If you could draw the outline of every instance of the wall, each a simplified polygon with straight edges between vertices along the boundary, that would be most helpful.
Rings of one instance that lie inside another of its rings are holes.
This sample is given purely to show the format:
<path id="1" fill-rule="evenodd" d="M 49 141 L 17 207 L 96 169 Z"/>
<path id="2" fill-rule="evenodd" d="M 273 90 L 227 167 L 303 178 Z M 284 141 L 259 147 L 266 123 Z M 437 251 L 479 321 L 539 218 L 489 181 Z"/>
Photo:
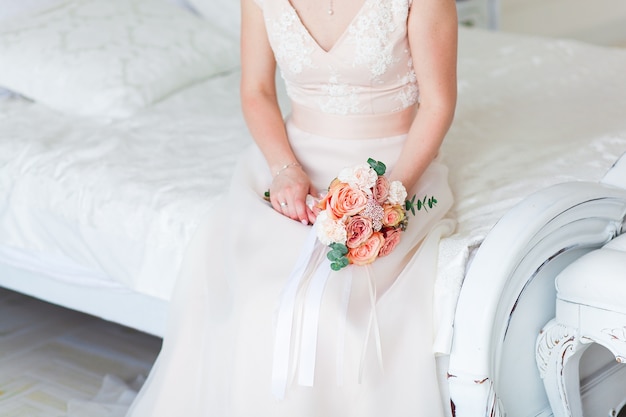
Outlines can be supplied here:
<path id="1" fill-rule="evenodd" d="M 621 46 L 626 46 L 626 0 L 500 0 L 500 29 L 506 31 L 560 37 L 566 37 L 604 45 Z"/>

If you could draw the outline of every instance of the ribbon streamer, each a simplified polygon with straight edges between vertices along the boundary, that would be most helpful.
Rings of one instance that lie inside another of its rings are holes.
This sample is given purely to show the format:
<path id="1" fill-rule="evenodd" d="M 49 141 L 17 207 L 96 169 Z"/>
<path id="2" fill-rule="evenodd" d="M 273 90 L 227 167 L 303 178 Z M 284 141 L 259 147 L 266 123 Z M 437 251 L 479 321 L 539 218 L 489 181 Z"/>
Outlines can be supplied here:
<path id="1" fill-rule="evenodd" d="M 302 251 L 295 266 L 290 275 L 286 285 L 281 294 L 279 306 L 276 319 L 276 332 L 273 356 L 272 383 L 272 392 L 275 397 L 279 399 L 284 399 L 285 395 L 289 373 L 289 362 L 292 343 L 291 338 L 294 312 L 297 295 L 300 284 L 305 275 L 305 271 L 314 251 L 317 240 L 314 226 L 307 237 Z"/>
<path id="2" fill-rule="evenodd" d="M 319 319 L 322 299 L 327 280 L 332 270 L 330 266 L 330 262 L 325 256 L 318 266 L 308 287 L 305 300 L 303 316 L 301 346 L 298 370 L 298 383 L 303 386 L 313 386 L 314 380 L 315 367 L 317 347 L 317 339 L 319 327 Z"/>
<path id="3" fill-rule="evenodd" d="M 325 287 L 332 270 L 328 259 L 320 254 L 321 245 L 317 240 L 314 226 L 310 232 L 300 255 L 281 294 L 276 319 L 276 332 L 273 356 L 272 383 L 272 393 L 279 400 L 284 399 L 289 379 L 293 351 L 293 365 L 298 369 L 298 385 L 313 387 L 315 380 L 316 357 L 318 341 L 320 313 Z M 361 384 L 364 369 L 367 349 L 372 332 L 374 332 L 378 360 L 381 370 L 383 369 L 382 349 L 376 307 L 376 288 L 373 275 L 369 266 L 365 266 L 369 293 L 370 313 L 360 360 L 358 380 Z M 338 322 L 337 353 L 337 385 L 343 385 L 343 375 L 345 342 L 348 311 L 353 278 L 354 266 L 348 266 L 345 272 L 345 281 L 342 295 Z M 302 322 L 298 324 L 295 338 L 293 326 L 295 313 L 301 313 Z M 298 295 L 301 290 L 305 291 L 302 308 L 297 308 Z M 298 343 L 294 345 L 294 338 Z"/>
<path id="4" fill-rule="evenodd" d="M 376 303 L 377 293 L 373 275 L 371 272 L 369 265 L 365 267 L 368 281 L 369 293 L 371 306 L 370 315 L 363 347 L 359 371 L 359 383 L 362 382 L 368 343 L 373 329 L 375 338 L 377 358 L 379 363 L 380 369 L 384 372 L 382 353 L 382 348 L 376 308 Z"/>
<path id="5" fill-rule="evenodd" d="M 344 287 L 341 300 L 341 308 L 337 331 L 338 331 L 337 336 L 337 382 L 338 386 L 342 386 L 344 381 L 343 377 L 344 373 L 345 341 L 345 335 L 347 324 L 348 306 L 352 289 L 353 269 L 350 268 L 344 284 Z"/>

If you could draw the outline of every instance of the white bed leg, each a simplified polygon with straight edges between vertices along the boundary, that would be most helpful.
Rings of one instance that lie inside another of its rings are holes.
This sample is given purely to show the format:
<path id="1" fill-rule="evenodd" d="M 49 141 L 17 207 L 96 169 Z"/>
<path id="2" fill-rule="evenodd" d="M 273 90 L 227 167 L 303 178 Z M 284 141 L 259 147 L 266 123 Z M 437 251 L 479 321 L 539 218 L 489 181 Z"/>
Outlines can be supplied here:
<path id="1" fill-rule="evenodd" d="M 582 406 L 580 395 L 579 368 L 580 358 L 590 344 L 580 342 L 576 335 L 575 330 L 559 324 L 555 320 L 551 320 L 543 329 L 537 341 L 536 356 L 540 373 L 553 413 L 554 417 L 583 417 Z"/>

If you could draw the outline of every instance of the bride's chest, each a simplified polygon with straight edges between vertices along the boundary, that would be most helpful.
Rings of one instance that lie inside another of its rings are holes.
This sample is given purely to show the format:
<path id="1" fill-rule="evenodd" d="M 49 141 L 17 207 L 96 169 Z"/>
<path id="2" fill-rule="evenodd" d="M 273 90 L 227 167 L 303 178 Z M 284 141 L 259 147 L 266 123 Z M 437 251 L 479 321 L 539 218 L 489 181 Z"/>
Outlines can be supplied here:
<path id="1" fill-rule="evenodd" d="M 269 39 L 278 63 L 282 71 L 294 75 L 309 71 L 315 72 L 336 71 L 364 71 L 374 78 L 382 75 L 398 62 L 398 51 L 409 47 L 406 38 L 406 25 L 410 0 L 360 0 L 352 3 L 351 10 L 342 11 L 343 17 L 326 32 L 319 24 L 324 20 L 318 9 L 315 15 L 311 10 L 301 8 L 299 12 L 295 9 L 301 3 L 297 0 L 293 4 L 286 0 L 264 0 L 264 12 Z M 338 0 L 321 0 L 333 5 Z M 353 16 L 347 13 L 352 10 Z"/>

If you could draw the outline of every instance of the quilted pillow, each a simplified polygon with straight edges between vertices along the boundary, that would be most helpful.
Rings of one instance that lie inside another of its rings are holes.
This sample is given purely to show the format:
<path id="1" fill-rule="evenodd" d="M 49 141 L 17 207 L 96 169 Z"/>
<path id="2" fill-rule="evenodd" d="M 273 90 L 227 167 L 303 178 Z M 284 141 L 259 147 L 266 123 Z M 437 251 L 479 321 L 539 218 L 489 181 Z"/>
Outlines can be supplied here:
<path id="1" fill-rule="evenodd" d="M 125 117 L 186 86 L 238 66 L 238 45 L 232 38 L 208 22 L 165 0 L 65 0 L 58 7 L 4 22 L 0 27 L 0 85 L 65 113 L 113 118 Z"/>

